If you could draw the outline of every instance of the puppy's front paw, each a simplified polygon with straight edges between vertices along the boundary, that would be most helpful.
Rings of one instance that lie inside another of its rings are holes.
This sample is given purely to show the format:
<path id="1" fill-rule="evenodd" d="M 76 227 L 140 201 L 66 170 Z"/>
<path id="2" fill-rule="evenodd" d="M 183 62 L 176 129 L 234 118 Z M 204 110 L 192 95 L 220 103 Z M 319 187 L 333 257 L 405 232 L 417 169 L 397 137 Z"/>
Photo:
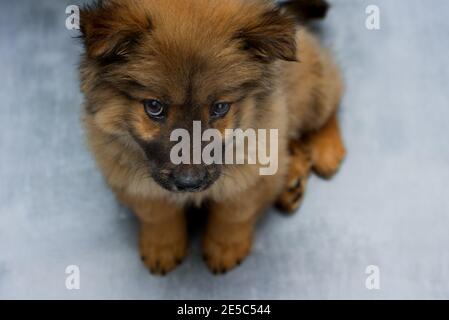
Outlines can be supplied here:
<path id="1" fill-rule="evenodd" d="M 223 274 L 237 266 L 247 257 L 250 252 L 252 242 L 251 238 L 237 242 L 233 242 L 221 241 L 210 236 L 205 236 L 203 243 L 203 257 L 209 268 L 214 274 Z"/>
<path id="2" fill-rule="evenodd" d="M 161 239 L 153 239 L 151 235 L 147 234 L 143 231 L 140 236 L 140 252 L 142 260 L 147 267 L 153 274 L 164 275 L 176 268 L 183 260 L 187 253 L 187 237 L 178 237 L 175 239 L 171 239 L 168 241 L 161 242 Z"/>

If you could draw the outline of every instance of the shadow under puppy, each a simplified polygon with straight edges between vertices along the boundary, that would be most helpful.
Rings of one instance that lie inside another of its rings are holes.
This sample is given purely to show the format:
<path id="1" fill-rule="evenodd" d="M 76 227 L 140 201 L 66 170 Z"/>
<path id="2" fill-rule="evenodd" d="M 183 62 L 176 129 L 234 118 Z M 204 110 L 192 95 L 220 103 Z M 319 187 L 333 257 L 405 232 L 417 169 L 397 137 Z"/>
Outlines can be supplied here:
<path id="1" fill-rule="evenodd" d="M 281 9 L 270 1 L 258 0 L 111 0 L 96 3 L 81 10 L 81 28 L 86 50 L 81 63 L 81 86 L 86 99 L 84 121 L 89 145 L 103 174 L 120 201 L 129 206 L 141 221 L 140 252 L 145 265 L 154 273 L 165 274 L 177 266 L 187 254 L 188 244 L 185 209 L 192 204 L 201 205 L 207 203 L 210 211 L 203 241 L 204 259 L 213 272 L 222 273 L 236 266 L 249 254 L 257 218 L 267 207 L 275 203 L 284 211 L 293 212 L 300 206 L 310 170 L 328 178 L 337 171 L 345 154 L 336 116 L 343 88 L 338 70 L 313 36 L 297 24 L 297 16 L 304 20 L 304 10 L 295 17 L 290 9 Z M 262 164 L 225 165 L 215 164 L 175 165 L 169 158 L 174 142 L 170 141 L 171 131 L 181 128 L 191 132 L 194 120 L 200 122 L 203 130 L 216 129 L 223 133 L 227 129 L 278 129 L 278 170 L 275 175 L 263 176 L 258 173 Z"/>

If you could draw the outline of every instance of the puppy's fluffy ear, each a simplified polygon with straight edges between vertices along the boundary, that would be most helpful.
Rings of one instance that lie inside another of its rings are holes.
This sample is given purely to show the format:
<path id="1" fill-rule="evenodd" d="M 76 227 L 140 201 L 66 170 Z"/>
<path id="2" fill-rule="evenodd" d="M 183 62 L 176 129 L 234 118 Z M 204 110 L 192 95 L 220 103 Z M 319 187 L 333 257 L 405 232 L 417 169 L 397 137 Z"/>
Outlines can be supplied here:
<path id="1" fill-rule="evenodd" d="M 145 15 L 143 9 L 138 7 L 138 3 L 122 4 L 113 0 L 107 1 L 98 1 L 92 5 L 86 6 L 80 10 L 81 33 L 86 47 L 87 53 L 90 58 L 119 58 L 126 55 L 133 45 L 137 43 L 142 35 L 146 32 L 150 32 L 151 28 L 151 21 L 148 15 Z"/>
<path id="2" fill-rule="evenodd" d="M 250 51 L 257 58 L 265 62 L 271 62 L 277 59 L 289 61 L 297 61 L 296 52 L 297 54 L 296 37 L 296 25 L 295 18 L 286 13 L 282 12 L 278 7 L 271 7 L 260 14 L 256 19 L 252 19 L 239 32 L 238 37 L 244 44 L 244 49 Z"/>

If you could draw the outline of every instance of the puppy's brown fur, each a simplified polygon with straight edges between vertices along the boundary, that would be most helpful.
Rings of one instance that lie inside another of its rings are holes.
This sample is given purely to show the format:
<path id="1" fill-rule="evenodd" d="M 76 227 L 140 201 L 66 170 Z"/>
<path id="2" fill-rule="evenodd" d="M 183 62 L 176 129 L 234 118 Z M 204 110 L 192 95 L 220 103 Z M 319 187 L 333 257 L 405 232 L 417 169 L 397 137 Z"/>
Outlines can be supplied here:
<path id="1" fill-rule="evenodd" d="M 86 97 L 85 124 L 89 144 L 107 181 L 119 199 L 133 210 L 141 221 L 140 248 L 142 259 L 152 272 L 163 274 L 173 269 L 186 255 L 188 242 L 184 209 L 191 204 L 200 205 L 207 202 L 210 209 L 209 221 L 203 241 L 204 258 L 213 272 L 224 272 L 240 263 L 249 253 L 257 216 L 276 201 L 280 208 L 290 212 L 297 209 L 302 199 L 307 178 L 312 168 L 321 175 L 328 177 L 336 172 L 345 153 L 338 126 L 336 115 L 343 89 L 338 70 L 313 36 L 303 29 L 298 31 L 294 17 L 263 0 L 110 0 L 82 10 L 81 21 L 86 50 L 81 66 L 82 89 Z M 168 147 L 160 143 L 173 128 L 191 126 L 192 120 L 200 120 L 205 128 L 216 128 L 222 131 L 227 128 L 279 129 L 279 170 L 275 176 L 259 176 L 259 164 L 220 167 L 216 182 L 201 192 L 171 192 L 164 184 L 172 167 L 161 161 Z M 141 101 L 147 99 L 164 100 L 170 108 L 163 123 L 151 120 L 145 112 Z M 233 101 L 232 109 L 226 117 L 215 121 L 210 120 L 209 107 L 215 101 Z"/>

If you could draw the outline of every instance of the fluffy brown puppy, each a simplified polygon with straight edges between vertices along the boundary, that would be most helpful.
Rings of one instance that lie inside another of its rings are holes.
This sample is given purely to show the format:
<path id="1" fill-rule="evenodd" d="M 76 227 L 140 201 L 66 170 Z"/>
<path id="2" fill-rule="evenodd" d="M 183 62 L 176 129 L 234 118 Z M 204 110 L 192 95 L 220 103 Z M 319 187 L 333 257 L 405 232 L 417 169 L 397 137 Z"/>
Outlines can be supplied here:
<path id="1" fill-rule="evenodd" d="M 140 250 L 143 261 L 152 272 L 162 274 L 169 272 L 186 256 L 188 245 L 185 212 L 187 206 L 208 204 L 209 218 L 203 241 L 204 258 L 213 272 L 222 273 L 238 265 L 250 252 L 255 224 L 260 213 L 274 203 L 286 211 L 295 211 L 301 202 L 309 172 L 313 169 L 322 176 L 329 177 L 337 171 L 345 153 L 339 130 L 336 114 L 342 93 L 342 83 L 337 68 L 312 35 L 297 26 L 295 17 L 270 1 L 258 0 L 110 0 L 82 9 L 81 22 L 86 51 L 81 64 L 82 90 L 86 98 L 84 119 L 89 144 L 108 183 L 121 201 L 132 209 L 141 221 Z M 174 129 L 183 128 L 191 132 L 193 121 L 201 121 L 202 130 L 214 128 L 222 132 L 226 129 L 278 129 L 278 171 L 275 175 L 263 176 L 258 172 L 262 164 L 228 165 L 174 165 L 170 159 L 170 152 L 174 144 L 169 138 Z"/>

